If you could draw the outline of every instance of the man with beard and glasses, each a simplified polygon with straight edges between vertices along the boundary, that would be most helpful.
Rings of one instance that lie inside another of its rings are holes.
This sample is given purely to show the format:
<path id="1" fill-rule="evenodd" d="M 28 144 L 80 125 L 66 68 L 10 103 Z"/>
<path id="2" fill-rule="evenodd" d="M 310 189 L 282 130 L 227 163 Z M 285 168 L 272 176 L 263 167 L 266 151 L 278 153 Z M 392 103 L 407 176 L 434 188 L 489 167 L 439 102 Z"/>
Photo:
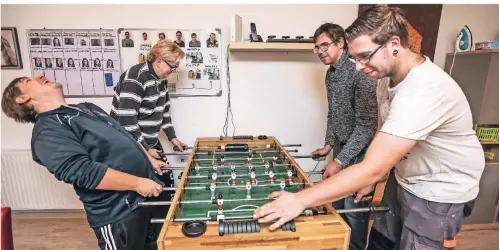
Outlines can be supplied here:
<path id="1" fill-rule="evenodd" d="M 473 128 L 470 106 L 461 88 L 447 73 L 430 61 L 428 57 L 410 51 L 408 40 L 407 21 L 399 9 L 382 5 L 374 7 L 362 13 L 346 31 L 346 35 L 350 54 L 356 59 L 356 69 L 371 77 L 378 78 L 389 77 L 391 81 L 388 90 L 394 94 L 388 116 L 368 149 L 363 161 L 345 169 L 317 185 L 296 193 L 276 192 L 269 196 L 277 199 L 255 210 L 254 217 L 261 223 L 275 221 L 270 229 L 275 229 L 297 216 L 306 208 L 338 200 L 358 190 L 358 198 L 372 191 L 375 183 L 380 180 L 395 166 L 396 194 L 391 210 L 392 216 L 398 218 L 389 225 L 381 223 L 370 234 L 369 249 L 447 249 L 456 247 L 456 236 L 460 229 L 464 216 L 468 215 L 479 190 L 479 182 L 485 166 L 484 152 Z M 387 240 L 389 233 L 395 233 L 391 237 L 394 241 Z"/>

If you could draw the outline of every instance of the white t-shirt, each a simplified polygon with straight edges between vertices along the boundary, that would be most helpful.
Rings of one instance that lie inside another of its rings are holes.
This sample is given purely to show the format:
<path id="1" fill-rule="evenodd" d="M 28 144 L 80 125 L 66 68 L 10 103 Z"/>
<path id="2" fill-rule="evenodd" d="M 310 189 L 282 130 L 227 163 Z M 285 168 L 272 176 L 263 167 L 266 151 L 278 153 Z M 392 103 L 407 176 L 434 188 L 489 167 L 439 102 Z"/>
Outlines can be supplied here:
<path id="1" fill-rule="evenodd" d="M 380 131 L 403 138 L 417 140 L 416 146 L 396 165 L 395 176 L 400 186 L 409 192 L 421 198 L 432 201 L 446 203 L 462 203 L 473 199 L 477 196 L 479 189 L 479 182 L 485 166 L 484 152 L 473 129 L 472 116 L 469 104 L 462 90 L 451 77 L 427 58 L 424 63 L 412 69 L 404 80 L 394 88 L 387 89 L 394 94 L 389 113 Z"/>
<path id="2" fill-rule="evenodd" d="M 388 91 L 390 82 L 390 78 L 386 77 L 385 77 L 377 81 L 378 82 L 376 91 L 378 106 L 380 113 L 381 122 L 383 123 L 387 118 L 390 110 L 391 102 L 393 100 L 394 92 L 392 91 Z"/>

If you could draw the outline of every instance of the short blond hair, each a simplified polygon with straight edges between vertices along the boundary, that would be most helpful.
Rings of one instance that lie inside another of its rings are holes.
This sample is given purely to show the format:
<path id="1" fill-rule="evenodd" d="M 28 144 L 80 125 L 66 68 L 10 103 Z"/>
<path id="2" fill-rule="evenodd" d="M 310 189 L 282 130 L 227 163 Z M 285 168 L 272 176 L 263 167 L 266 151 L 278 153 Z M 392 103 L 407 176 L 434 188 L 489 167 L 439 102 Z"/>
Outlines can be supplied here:
<path id="1" fill-rule="evenodd" d="M 173 63 L 177 64 L 185 55 L 183 51 L 178 45 L 173 42 L 169 40 L 162 40 L 160 41 L 159 41 L 154 45 L 150 51 L 148 58 L 148 62 L 153 62 L 159 59 L 165 60 L 166 62 Z"/>

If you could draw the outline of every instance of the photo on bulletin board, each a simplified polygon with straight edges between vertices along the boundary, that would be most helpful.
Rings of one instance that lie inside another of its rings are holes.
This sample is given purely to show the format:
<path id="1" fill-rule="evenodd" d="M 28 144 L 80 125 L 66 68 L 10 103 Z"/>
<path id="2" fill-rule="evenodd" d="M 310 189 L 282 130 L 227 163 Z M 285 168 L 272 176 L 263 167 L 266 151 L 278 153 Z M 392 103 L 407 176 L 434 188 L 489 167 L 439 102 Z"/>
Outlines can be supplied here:
<path id="1" fill-rule="evenodd" d="M 2 27 L 1 36 L 1 50 L 2 58 L 1 69 L 22 69 L 23 67 L 21 56 L 17 30 L 15 27 Z"/>
<path id="2" fill-rule="evenodd" d="M 185 48 L 185 38 L 183 32 L 180 30 L 175 30 L 177 31 L 172 31 L 173 33 L 171 37 L 172 37 L 173 42 L 179 46 L 179 47 L 184 48 Z"/>
<path id="3" fill-rule="evenodd" d="M 216 33 L 214 32 L 209 32 L 211 33 L 207 34 L 206 43 L 206 47 L 211 48 L 215 48 L 219 47 L 219 38 L 218 38 Z"/>
<path id="4" fill-rule="evenodd" d="M 64 97 L 107 96 L 114 96 L 114 89 L 118 82 L 121 74 L 119 42 L 117 30 L 93 29 L 29 29 L 27 33 L 27 37 L 32 76 L 44 75 L 48 80 L 60 83 L 63 88 Z"/>
<path id="5" fill-rule="evenodd" d="M 190 38 L 188 45 L 189 48 L 200 48 L 201 46 L 200 36 L 199 32 L 194 31 L 189 34 Z"/>
<path id="6" fill-rule="evenodd" d="M 119 47 L 123 71 L 135 65 L 147 62 L 150 51 L 154 45 L 163 40 L 171 41 L 182 49 L 185 54 L 179 63 L 179 67 L 172 72 L 166 79 L 170 97 L 185 96 L 207 96 L 220 95 L 221 91 L 221 70 L 225 55 L 222 51 L 223 47 L 220 42 L 221 38 L 221 29 L 156 29 L 120 28 L 118 33 L 120 43 Z"/>

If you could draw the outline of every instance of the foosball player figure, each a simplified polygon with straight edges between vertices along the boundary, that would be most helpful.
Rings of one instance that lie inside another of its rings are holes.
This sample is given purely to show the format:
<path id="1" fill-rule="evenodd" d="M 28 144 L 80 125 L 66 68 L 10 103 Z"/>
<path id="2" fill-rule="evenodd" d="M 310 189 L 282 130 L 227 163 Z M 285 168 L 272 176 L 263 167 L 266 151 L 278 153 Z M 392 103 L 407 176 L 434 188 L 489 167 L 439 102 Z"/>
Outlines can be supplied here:
<path id="1" fill-rule="evenodd" d="M 252 170 L 250 174 L 251 180 L 252 185 L 255 186 L 256 184 L 256 176 L 254 171 Z"/>
<path id="2" fill-rule="evenodd" d="M 249 153 L 247 159 L 248 163 L 252 161 L 252 153 Z"/>
<path id="3" fill-rule="evenodd" d="M 276 157 L 278 156 L 273 156 L 273 165 L 276 165 L 278 163 L 276 162 L 278 158 Z"/>
<path id="4" fill-rule="evenodd" d="M 251 183 L 248 181 L 246 181 L 246 186 L 247 194 L 246 198 L 249 199 L 251 199 Z"/>
<path id="5" fill-rule="evenodd" d="M 287 173 L 289 183 L 292 183 L 292 176 L 293 174 L 290 168 L 289 170 L 288 168 Z"/>
<path id="6" fill-rule="evenodd" d="M 273 184 L 274 184 L 274 173 L 271 169 L 269 173 L 270 183 Z"/>
<path id="7" fill-rule="evenodd" d="M 221 155 L 220 162 L 221 160 L 221 165 L 222 167 L 226 164 L 224 164 L 225 159 L 224 161 L 224 155 Z"/>
<path id="8" fill-rule="evenodd" d="M 264 174 L 268 174 L 268 172 L 270 165 L 268 161 L 265 161 L 265 166 L 264 164 L 265 170 Z"/>
<path id="9" fill-rule="evenodd" d="M 248 164 L 248 174 L 250 174 L 253 169 L 253 165 L 250 161 Z"/>
<path id="10" fill-rule="evenodd" d="M 281 179 L 280 184 L 281 191 L 284 191 L 285 187 L 286 183 L 285 185 L 285 180 L 283 179 Z"/>
<path id="11" fill-rule="evenodd" d="M 217 177 L 217 173 L 215 172 L 213 172 L 212 175 L 212 183 L 216 184 Z"/>
<path id="12" fill-rule="evenodd" d="M 216 184 L 212 182 L 210 185 L 211 199 L 212 200 L 216 199 L 215 198 Z"/>
<path id="13" fill-rule="evenodd" d="M 222 194 L 218 194 L 217 203 L 218 214 L 222 214 L 223 212 L 223 198 Z"/>
<path id="14" fill-rule="evenodd" d="M 231 165 L 231 170 L 234 171 L 235 171 L 236 166 L 234 162 L 232 162 Z"/>
<path id="15" fill-rule="evenodd" d="M 217 164 L 215 164 L 217 163 L 213 164 L 212 168 L 213 168 L 214 171 L 217 171 Z"/>
<path id="16" fill-rule="evenodd" d="M 236 172 L 233 170 L 231 174 L 232 184 L 232 185 L 236 185 Z"/>
<path id="17" fill-rule="evenodd" d="M 200 170 L 199 163 L 196 162 L 195 167 L 195 171 L 196 175 L 199 175 L 200 173 L 199 168 Z"/>

